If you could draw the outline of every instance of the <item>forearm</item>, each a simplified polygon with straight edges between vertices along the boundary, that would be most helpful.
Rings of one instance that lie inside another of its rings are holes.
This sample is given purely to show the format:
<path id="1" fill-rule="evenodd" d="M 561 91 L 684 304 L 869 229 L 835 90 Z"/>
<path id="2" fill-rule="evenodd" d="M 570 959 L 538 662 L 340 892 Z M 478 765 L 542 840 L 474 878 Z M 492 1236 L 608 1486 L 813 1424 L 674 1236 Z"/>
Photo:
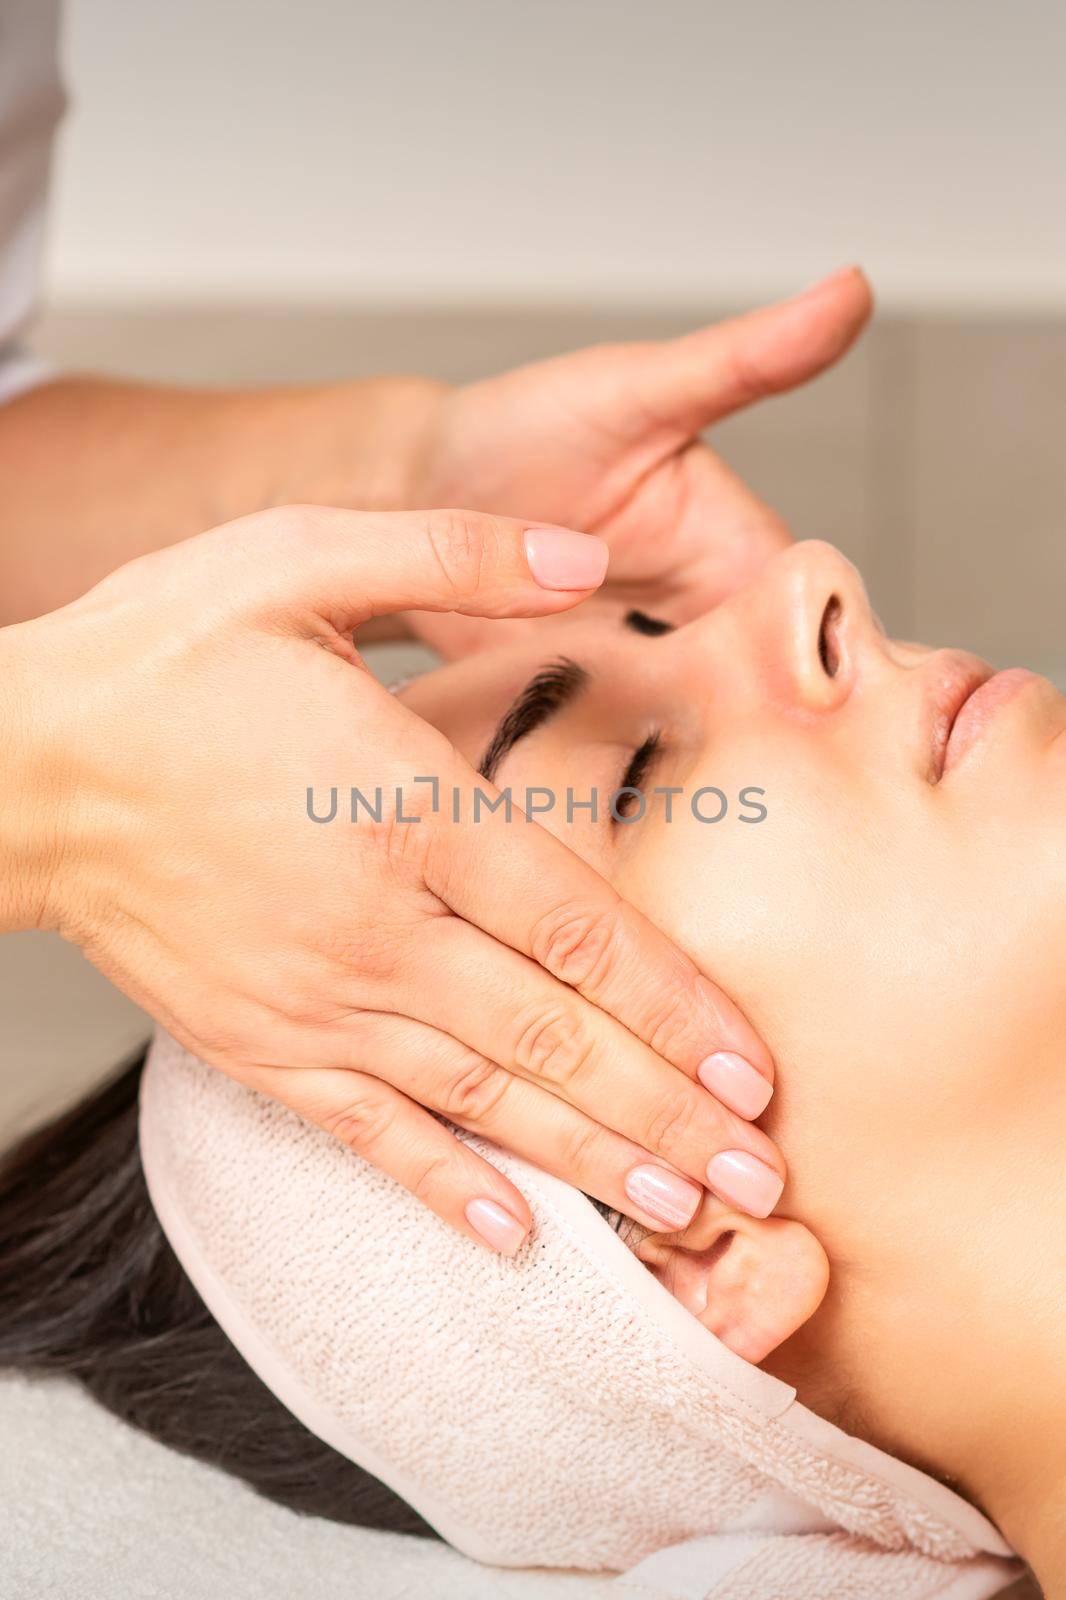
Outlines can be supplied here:
<path id="1" fill-rule="evenodd" d="M 237 391 L 177 389 L 73 377 L 41 386 L 0 408 L 0 625 L 40 614 L 62 605 L 126 561 L 243 514 L 275 504 L 307 502 L 390 510 L 409 503 L 422 449 L 434 419 L 443 387 L 423 379 L 389 379 L 316 387 Z"/>

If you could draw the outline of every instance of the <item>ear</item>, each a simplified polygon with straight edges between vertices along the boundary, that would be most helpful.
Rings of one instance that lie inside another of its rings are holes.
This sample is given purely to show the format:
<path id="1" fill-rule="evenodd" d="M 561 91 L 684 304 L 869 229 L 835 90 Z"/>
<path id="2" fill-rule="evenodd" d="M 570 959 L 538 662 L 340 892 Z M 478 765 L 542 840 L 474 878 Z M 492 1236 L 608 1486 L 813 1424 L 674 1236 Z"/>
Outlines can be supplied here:
<path id="1" fill-rule="evenodd" d="M 677 1299 L 729 1348 L 752 1364 L 758 1364 L 802 1326 L 818 1308 L 828 1287 L 829 1265 L 824 1249 L 803 1224 L 783 1218 L 756 1219 L 730 1209 L 708 1194 L 692 1222 L 680 1234 L 648 1234 L 635 1252 Z"/>

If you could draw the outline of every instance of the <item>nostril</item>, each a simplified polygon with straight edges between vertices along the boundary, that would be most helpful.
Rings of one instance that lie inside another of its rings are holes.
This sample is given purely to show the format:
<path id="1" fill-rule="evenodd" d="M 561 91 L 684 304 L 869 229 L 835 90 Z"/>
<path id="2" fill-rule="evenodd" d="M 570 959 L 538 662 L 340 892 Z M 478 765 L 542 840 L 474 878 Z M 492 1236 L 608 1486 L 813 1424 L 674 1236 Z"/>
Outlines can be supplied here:
<path id="1" fill-rule="evenodd" d="M 842 608 L 842 603 L 838 595 L 832 593 L 822 614 L 818 637 L 818 648 L 821 665 L 827 676 L 831 678 L 836 676 L 840 663 L 840 656 L 837 635 Z"/>

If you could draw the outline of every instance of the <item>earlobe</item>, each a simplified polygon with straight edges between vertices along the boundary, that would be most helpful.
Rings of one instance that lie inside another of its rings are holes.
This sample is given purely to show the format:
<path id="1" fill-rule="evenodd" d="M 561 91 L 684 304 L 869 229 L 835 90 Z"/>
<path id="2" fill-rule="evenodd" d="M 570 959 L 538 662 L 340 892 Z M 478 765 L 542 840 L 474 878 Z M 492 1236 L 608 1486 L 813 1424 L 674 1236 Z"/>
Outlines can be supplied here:
<path id="1" fill-rule="evenodd" d="M 829 1268 L 825 1250 L 802 1223 L 777 1217 L 760 1220 L 729 1209 L 708 1195 L 692 1223 L 678 1235 L 648 1235 L 636 1252 L 675 1297 L 732 1351 L 757 1365 L 801 1327 L 816 1311 L 828 1287 Z"/>

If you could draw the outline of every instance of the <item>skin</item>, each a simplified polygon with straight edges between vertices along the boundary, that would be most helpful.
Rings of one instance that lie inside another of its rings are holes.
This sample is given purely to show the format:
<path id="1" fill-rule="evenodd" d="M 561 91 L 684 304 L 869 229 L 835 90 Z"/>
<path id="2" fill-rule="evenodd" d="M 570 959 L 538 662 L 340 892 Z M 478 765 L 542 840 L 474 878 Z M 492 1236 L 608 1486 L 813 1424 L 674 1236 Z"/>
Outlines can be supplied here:
<path id="1" fill-rule="evenodd" d="M 632 825 L 541 817 L 701 964 L 712 964 L 775 1052 L 779 1084 L 764 1122 L 788 1159 L 790 1175 L 778 1217 L 760 1222 L 707 1199 L 688 1229 L 639 1241 L 641 1256 L 725 1342 L 795 1383 L 809 1404 L 957 1484 L 990 1514 L 1054 1596 L 1066 1593 L 1066 1386 L 1060 1352 L 1066 1316 L 1066 1252 L 1063 1247 L 1066 997 L 1066 701 L 1044 679 L 1019 678 L 962 755 L 938 777 L 934 747 L 938 700 L 965 658 L 885 639 L 854 569 L 830 547 L 810 542 L 783 554 L 720 608 L 661 638 L 638 637 L 615 620 L 560 619 L 493 655 L 453 665 L 411 684 L 404 697 L 476 761 L 506 701 L 543 661 L 565 655 L 589 669 L 588 692 L 512 750 L 495 779 L 519 795 L 529 785 L 614 790 L 634 748 L 660 728 L 664 755 L 646 783 L 765 789 L 766 821 L 745 826 L 735 805 L 718 825 L 699 824 L 682 802 L 668 825 L 662 796 Z M 818 637 L 833 596 L 828 666 Z"/>
<path id="2" fill-rule="evenodd" d="M 470 655 L 503 627 L 514 633 L 595 593 L 612 558 L 606 593 L 690 614 L 720 598 L 788 541 L 781 523 L 699 439 L 700 430 L 741 406 L 811 378 L 846 351 L 870 314 L 869 287 L 851 268 L 794 300 L 674 340 L 587 350 L 458 390 L 416 379 L 248 392 L 182 390 L 64 377 L 0 407 L 0 621 L 0 728 L 6 767 L 0 806 L 0 929 L 55 927 L 202 1057 L 287 1101 L 413 1189 L 443 1218 L 497 1250 L 516 1251 L 530 1223 L 522 1195 L 450 1137 L 432 1110 L 475 1127 L 485 1079 L 501 1068 L 522 1078 L 495 1127 L 516 1148 L 647 1223 L 664 1217 L 632 1194 L 631 1168 L 651 1157 L 684 1173 L 689 1215 L 718 1153 L 744 1151 L 765 1175 L 756 1208 L 770 1209 L 785 1171 L 779 1152 L 722 1083 L 695 1081 L 701 1062 L 723 1048 L 746 1056 L 764 1090 L 774 1071 L 770 1053 L 735 1004 L 572 854 L 540 832 L 491 852 L 488 830 L 466 831 L 426 815 L 420 828 L 315 829 L 301 810 L 308 783 L 394 783 L 418 771 L 467 783 L 473 776 L 453 746 L 372 683 L 351 640 L 416 632 L 450 655 Z M 526 548 L 534 523 L 592 531 L 579 575 L 544 572 Z M 610 1110 L 597 1089 L 612 1062 Z"/>

